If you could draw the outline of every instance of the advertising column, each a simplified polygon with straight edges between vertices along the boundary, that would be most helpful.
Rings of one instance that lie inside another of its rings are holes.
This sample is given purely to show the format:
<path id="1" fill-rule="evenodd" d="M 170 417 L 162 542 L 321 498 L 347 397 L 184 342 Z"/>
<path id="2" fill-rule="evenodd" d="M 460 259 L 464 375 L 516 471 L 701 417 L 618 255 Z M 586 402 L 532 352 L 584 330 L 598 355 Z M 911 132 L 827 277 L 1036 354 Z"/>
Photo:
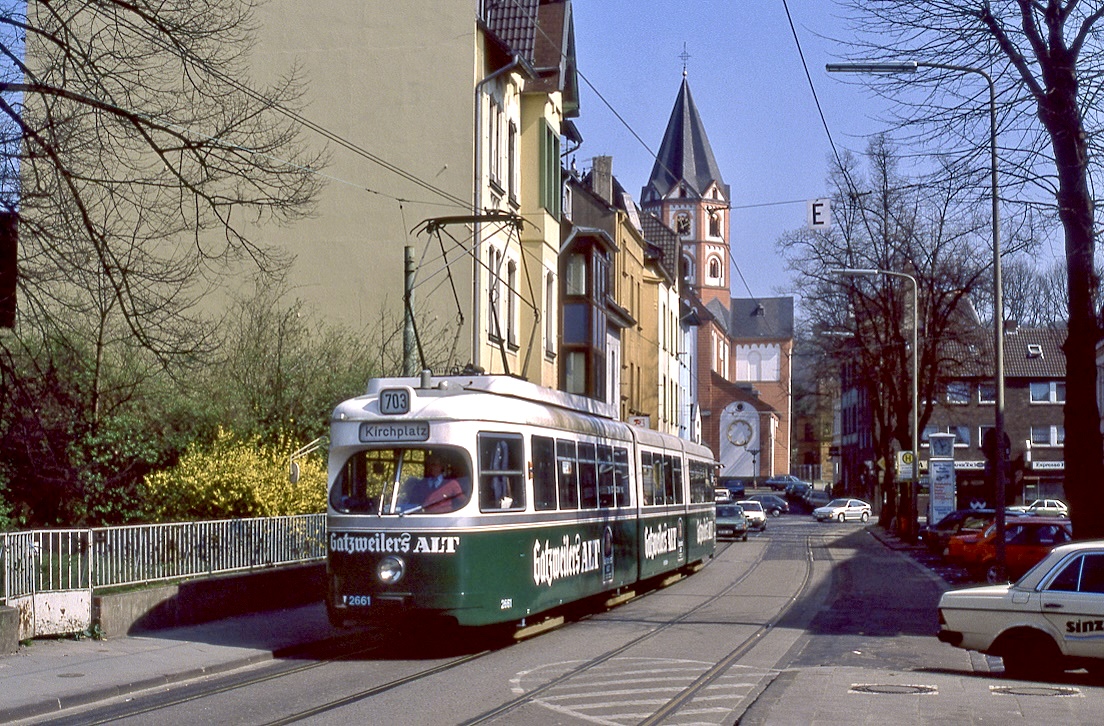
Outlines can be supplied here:
<path id="1" fill-rule="evenodd" d="M 930 480 L 929 525 L 939 522 L 944 517 L 957 508 L 956 483 L 954 464 L 954 443 L 956 438 L 954 434 L 932 433 L 929 437 L 929 472 Z"/>

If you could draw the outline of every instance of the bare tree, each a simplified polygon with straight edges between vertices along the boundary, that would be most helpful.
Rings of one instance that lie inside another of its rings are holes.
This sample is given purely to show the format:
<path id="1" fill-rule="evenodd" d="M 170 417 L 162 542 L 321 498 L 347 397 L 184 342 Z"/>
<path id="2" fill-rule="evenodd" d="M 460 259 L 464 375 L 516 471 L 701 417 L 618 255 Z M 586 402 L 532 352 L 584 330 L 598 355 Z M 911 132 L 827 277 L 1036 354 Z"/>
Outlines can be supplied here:
<path id="1" fill-rule="evenodd" d="M 266 271 L 280 269 L 288 261 L 255 239 L 266 223 L 287 223 L 309 213 L 322 181 L 314 172 L 325 159 L 305 146 L 293 114 L 299 99 L 300 80 L 294 69 L 266 88 L 254 88 L 247 73 L 255 4 L 254 0 L 64 0 L 32 0 L 26 5 L 10 3 L 0 14 L 0 134 L 6 169 L 18 168 L 18 185 L 0 191 L 2 209 L 18 212 L 20 326 L 47 335 L 76 336 L 105 348 L 125 338 L 164 358 L 195 351 L 206 338 L 194 309 L 213 278 L 233 272 L 242 261 Z"/>
<path id="2" fill-rule="evenodd" d="M 830 369 L 844 360 L 857 372 L 853 379 L 863 382 L 873 411 L 873 458 L 892 462 L 894 445 L 900 450 L 913 449 L 911 426 L 911 347 L 913 319 L 910 283 L 902 278 L 883 276 L 858 278 L 832 275 L 832 269 L 878 269 L 911 275 L 916 280 L 918 300 L 918 383 L 921 405 L 917 427 L 922 430 L 932 412 L 932 402 L 948 365 L 950 352 L 969 347 L 953 345 L 975 334 L 978 322 L 968 301 L 973 290 L 986 282 L 984 254 L 978 254 L 987 239 L 987 223 L 973 212 L 973 205 L 957 205 L 965 179 L 949 168 L 938 183 L 918 184 L 898 173 L 896 149 L 879 136 L 870 143 L 864 174 L 856 158 L 846 155 L 831 175 L 834 226 L 826 231 L 804 229 L 786 235 L 779 243 L 801 293 L 809 347 L 820 350 Z M 889 498 L 882 519 L 893 517 L 894 471 L 886 469 L 883 484 Z"/>
<path id="3" fill-rule="evenodd" d="M 998 92 L 1002 196 L 1045 206 L 1060 219 L 1064 233 L 1068 289 L 1067 392 L 1065 411 L 1065 480 L 1078 538 L 1104 537 L 1104 521 L 1094 515 L 1104 504 L 1104 491 L 1096 484 L 1104 478 L 1104 449 L 1096 391 L 1095 349 L 1101 328 L 1095 304 L 1098 279 L 1095 268 L 1094 202 L 1090 176 L 1099 169 L 1100 96 L 1104 88 L 1104 46 L 1101 42 L 1102 3 L 1073 0 L 1012 0 L 996 3 L 986 0 L 840 0 L 850 13 L 859 37 L 852 45 L 852 57 L 865 60 L 912 60 L 985 69 L 994 80 Z M 983 153 L 988 106 L 977 80 L 952 71 L 928 71 L 906 80 L 872 80 L 873 86 L 900 102 L 901 118 L 918 130 L 919 138 L 965 166 Z M 920 83 L 927 93 L 912 93 Z"/>

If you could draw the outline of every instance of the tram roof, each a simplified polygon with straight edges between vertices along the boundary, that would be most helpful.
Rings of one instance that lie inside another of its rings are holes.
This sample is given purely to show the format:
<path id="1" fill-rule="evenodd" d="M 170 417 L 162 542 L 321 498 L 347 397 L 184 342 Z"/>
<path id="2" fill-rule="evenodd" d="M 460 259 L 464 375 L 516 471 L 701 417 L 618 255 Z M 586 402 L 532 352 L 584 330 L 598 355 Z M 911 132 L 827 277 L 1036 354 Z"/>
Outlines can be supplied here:
<path id="1" fill-rule="evenodd" d="M 367 395 L 378 395 L 381 390 L 408 385 L 411 389 L 440 391 L 444 393 L 455 392 L 477 392 L 513 398 L 551 406 L 612 420 L 617 420 L 617 409 L 611 404 L 586 397 L 543 387 L 523 379 L 501 375 L 455 376 L 434 376 L 424 375 L 420 377 L 395 377 L 370 379 L 367 391 Z"/>

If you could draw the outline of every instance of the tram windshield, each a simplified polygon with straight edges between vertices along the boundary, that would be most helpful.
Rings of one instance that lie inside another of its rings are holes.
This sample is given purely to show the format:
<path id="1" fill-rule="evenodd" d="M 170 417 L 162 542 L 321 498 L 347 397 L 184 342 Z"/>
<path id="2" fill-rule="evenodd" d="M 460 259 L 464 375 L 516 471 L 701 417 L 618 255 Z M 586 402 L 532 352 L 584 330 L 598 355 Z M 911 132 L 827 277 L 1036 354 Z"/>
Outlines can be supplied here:
<path id="1" fill-rule="evenodd" d="M 358 514 L 382 514 L 448 513 L 462 508 L 471 498 L 471 472 L 467 457 L 461 451 L 442 447 L 364 450 L 355 452 L 345 463 L 337 475 L 330 493 L 330 505 L 339 512 Z"/>

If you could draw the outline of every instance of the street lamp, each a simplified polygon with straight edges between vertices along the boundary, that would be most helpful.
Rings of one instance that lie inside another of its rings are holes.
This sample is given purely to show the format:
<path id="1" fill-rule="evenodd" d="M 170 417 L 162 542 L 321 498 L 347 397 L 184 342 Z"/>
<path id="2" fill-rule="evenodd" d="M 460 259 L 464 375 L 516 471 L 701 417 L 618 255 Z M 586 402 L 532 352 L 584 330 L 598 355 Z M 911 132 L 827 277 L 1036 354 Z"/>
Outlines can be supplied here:
<path id="1" fill-rule="evenodd" d="M 991 185 L 994 312 L 994 332 L 995 364 L 994 376 L 995 398 L 994 434 L 996 454 L 994 458 L 996 501 L 996 523 L 997 527 L 996 552 L 998 565 L 1003 572 L 1006 563 L 1004 546 L 1006 479 L 1004 448 L 1003 443 L 1006 437 L 1004 419 L 1005 400 L 1004 379 L 1004 343 L 1001 256 L 998 203 L 997 131 L 996 94 L 994 82 L 989 74 L 982 69 L 966 66 L 916 61 L 889 63 L 866 62 L 826 64 L 826 71 L 882 74 L 901 73 L 915 73 L 920 67 L 933 68 L 980 75 L 986 80 L 989 89 Z"/>
<path id="2" fill-rule="evenodd" d="M 912 285 L 912 310 L 913 314 L 911 367 L 912 371 L 911 390 L 911 433 L 913 468 L 913 482 L 911 488 L 911 515 L 909 525 L 909 537 L 914 538 L 918 532 L 918 490 L 919 486 L 918 429 L 919 410 L 918 405 L 918 358 L 917 333 L 919 324 L 918 295 L 917 280 L 911 275 L 904 273 L 879 269 L 848 269 L 831 269 L 830 274 L 846 276 L 889 276 L 907 279 Z"/>

